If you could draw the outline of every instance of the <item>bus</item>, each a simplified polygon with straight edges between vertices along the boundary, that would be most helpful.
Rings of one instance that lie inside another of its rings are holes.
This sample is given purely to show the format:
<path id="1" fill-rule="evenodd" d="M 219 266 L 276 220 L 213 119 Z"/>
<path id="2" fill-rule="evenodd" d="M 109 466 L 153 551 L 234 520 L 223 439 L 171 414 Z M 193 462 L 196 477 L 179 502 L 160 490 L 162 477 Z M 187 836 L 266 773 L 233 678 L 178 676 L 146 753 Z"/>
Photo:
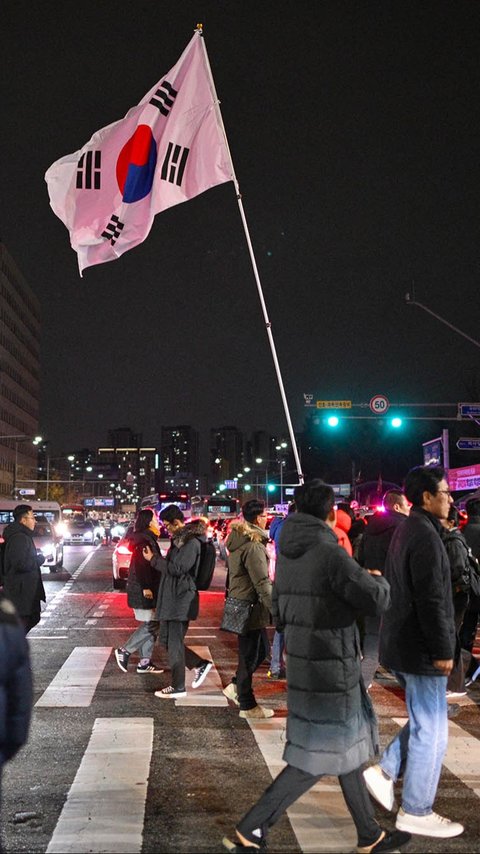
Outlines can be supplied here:
<path id="1" fill-rule="evenodd" d="M 190 496 L 187 492 L 182 492 L 166 491 L 164 492 L 154 493 L 141 499 L 140 504 L 140 510 L 149 507 L 153 508 L 157 515 L 167 506 L 174 503 L 183 513 L 187 521 L 192 517 L 192 510 Z"/>
<path id="2" fill-rule="evenodd" d="M 192 513 L 196 516 L 205 516 L 211 520 L 222 518 L 227 519 L 235 518 L 240 513 L 239 500 L 225 497 L 226 496 L 210 496 L 202 497 L 196 496 L 192 498 Z"/>

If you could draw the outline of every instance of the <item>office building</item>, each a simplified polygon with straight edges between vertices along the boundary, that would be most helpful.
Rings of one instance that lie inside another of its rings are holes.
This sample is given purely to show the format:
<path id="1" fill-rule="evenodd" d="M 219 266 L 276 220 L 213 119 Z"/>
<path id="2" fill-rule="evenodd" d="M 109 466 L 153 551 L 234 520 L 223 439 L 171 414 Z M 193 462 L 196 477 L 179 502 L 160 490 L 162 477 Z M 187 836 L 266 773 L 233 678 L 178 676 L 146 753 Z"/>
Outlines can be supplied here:
<path id="1" fill-rule="evenodd" d="M 40 307 L 39 302 L 4 245 L 0 242 L 0 494 L 9 497 L 21 495 L 18 491 L 26 485 L 33 490 L 36 476 L 36 449 L 31 442 L 38 433 L 40 384 Z"/>

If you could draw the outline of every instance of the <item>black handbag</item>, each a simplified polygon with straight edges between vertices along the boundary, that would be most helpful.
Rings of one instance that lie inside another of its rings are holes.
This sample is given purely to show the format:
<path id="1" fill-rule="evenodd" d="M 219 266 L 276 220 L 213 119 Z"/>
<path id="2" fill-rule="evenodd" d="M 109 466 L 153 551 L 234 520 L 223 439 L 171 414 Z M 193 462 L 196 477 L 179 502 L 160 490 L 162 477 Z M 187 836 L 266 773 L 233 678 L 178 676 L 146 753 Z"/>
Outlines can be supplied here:
<path id="1" fill-rule="evenodd" d="M 220 628 L 222 630 L 242 635 L 246 633 L 248 624 L 254 605 L 255 604 L 245 600 L 227 596 L 225 603 L 223 616 Z"/>

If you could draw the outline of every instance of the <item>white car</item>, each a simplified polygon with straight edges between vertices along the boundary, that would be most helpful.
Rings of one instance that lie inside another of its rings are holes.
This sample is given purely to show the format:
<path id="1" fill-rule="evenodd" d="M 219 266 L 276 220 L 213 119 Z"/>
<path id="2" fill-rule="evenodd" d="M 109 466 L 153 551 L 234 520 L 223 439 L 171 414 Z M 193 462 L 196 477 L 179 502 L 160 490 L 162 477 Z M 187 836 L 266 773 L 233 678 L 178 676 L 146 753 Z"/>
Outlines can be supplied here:
<path id="1" fill-rule="evenodd" d="M 56 572 L 63 566 L 63 543 L 62 538 L 57 536 L 53 527 L 46 521 L 44 522 L 37 519 L 35 528 L 33 534 L 33 540 L 37 552 L 41 552 L 44 557 L 43 567 L 48 567 L 51 572 Z"/>
<path id="2" fill-rule="evenodd" d="M 91 520 L 74 519 L 67 521 L 64 534 L 64 543 L 68 544 L 97 545 L 101 540 L 101 536 L 98 525 Z"/>

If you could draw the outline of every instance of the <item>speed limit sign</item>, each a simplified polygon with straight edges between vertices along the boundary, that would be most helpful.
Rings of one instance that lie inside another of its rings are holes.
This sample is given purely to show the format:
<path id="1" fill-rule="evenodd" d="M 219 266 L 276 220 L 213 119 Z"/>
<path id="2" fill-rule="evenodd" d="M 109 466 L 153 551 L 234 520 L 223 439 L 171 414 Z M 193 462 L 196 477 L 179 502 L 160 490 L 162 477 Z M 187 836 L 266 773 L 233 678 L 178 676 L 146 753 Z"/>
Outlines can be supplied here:
<path id="1" fill-rule="evenodd" d="M 378 394 L 372 397 L 370 401 L 369 406 L 371 410 L 374 414 L 383 414 L 387 412 L 389 408 L 389 402 L 386 396 Z"/>

